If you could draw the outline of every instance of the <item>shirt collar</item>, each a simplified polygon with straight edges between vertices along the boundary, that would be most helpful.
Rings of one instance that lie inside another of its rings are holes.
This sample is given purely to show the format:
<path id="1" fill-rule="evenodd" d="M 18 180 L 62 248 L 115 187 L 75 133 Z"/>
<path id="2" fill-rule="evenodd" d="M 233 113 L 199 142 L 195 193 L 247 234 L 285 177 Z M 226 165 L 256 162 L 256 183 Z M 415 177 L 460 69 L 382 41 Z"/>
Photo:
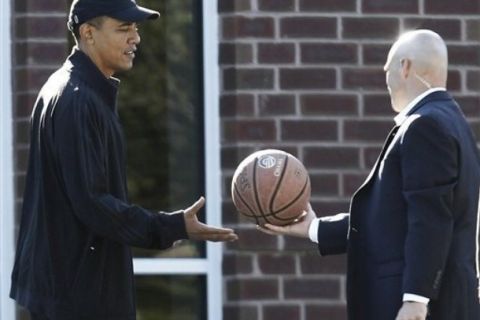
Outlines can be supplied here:
<path id="1" fill-rule="evenodd" d="M 446 89 L 442 87 L 435 87 L 437 88 L 432 88 L 422 93 L 415 98 L 400 112 L 395 116 L 394 120 L 397 126 L 401 125 L 407 118 L 409 114 L 409 113 L 421 100 L 430 94 L 437 91 L 446 91 Z"/>
<path id="2" fill-rule="evenodd" d="M 66 68 L 79 75 L 96 94 L 98 94 L 113 111 L 116 111 L 116 105 L 118 89 L 120 81 L 114 77 L 106 78 L 103 74 L 87 55 L 76 47 L 74 47 L 71 54 L 68 58 L 66 64 Z"/>

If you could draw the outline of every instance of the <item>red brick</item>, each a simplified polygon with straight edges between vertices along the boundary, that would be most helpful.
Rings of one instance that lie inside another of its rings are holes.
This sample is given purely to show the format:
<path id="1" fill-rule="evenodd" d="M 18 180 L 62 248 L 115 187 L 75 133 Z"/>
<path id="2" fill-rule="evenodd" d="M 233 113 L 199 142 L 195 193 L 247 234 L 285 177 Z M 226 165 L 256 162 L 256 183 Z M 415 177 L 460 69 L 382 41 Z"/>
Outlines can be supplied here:
<path id="1" fill-rule="evenodd" d="M 221 19 L 223 23 L 222 28 L 223 32 L 222 32 L 224 39 L 245 38 L 272 38 L 274 35 L 274 23 L 273 18 L 265 17 L 259 17 L 251 18 L 240 16 L 236 16 L 234 17 L 225 17 Z"/>
<path id="2" fill-rule="evenodd" d="M 14 1 L 15 7 L 15 12 L 19 13 L 28 12 L 33 12 L 37 13 L 44 12 L 53 12 L 51 11 L 66 13 L 64 14 L 68 14 L 67 1 L 61 0 L 26 0 L 22 1 Z M 64 28 L 65 32 L 67 30 L 66 25 Z"/>
<path id="3" fill-rule="evenodd" d="M 462 87 L 461 82 L 461 75 L 459 70 L 449 70 L 448 72 L 447 89 L 451 91 L 460 91 Z"/>
<path id="4" fill-rule="evenodd" d="M 357 63 L 357 45 L 352 43 L 302 43 L 301 46 L 301 63 L 334 63 L 336 64 L 341 63 Z"/>
<path id="5" fill-rule="evenodd" d="M 219 49 L 219 64 L 244 64 L 253 62 L 253 50 L 251 44 L 237 43 L 221 43 Z"/>
<path id="6" fill-rule="evenodd" d="M 258 62 L 266 64 L 276 64 L 291 63 L 295 62 L 295 48 L 294 44 L 288 43 L 259 43 L 258 46 Z"/>
<path id="7" fill-rule="evenodd" d="M 478 111 L 478 107 L 480 104 L 480 96 L 479 96 L 475 94 L 472 96 L 456 96 L 455 99 L 467 117 L 479 117 L 480 115 Z"/>
<path id="8" fill-rule="evenodd" d="M 281 12 L 292 11 L 295 9 L 295 4 L 294 0 L 257 0 L 258 2 L 258 8 L 261 12 L 262 11 Z"/>
<path id="9" fill-rule="evenodd" d="M 334 69 L 324 68 L 292 68 L 286 69 L 280 69 L 280 85 L 281 89 L 289 90 L 302 89 L 333 89 L 336 85 L 336 74 Z"/>
<path id="10" fill-rule="evenodd" d="M 223 319 L 234 320 L 258 320 L 259 318 L 258 311 L 256 306 L 246 305 L 232 305 L 234 306 L 226 305 L 224 303 L 223 310 Z"/>
<path id="11" fill-rule="evenodd" d="M 286 120 L 281 122 L 281 141 L 334 141 L 338 140 L 338 125 L 336 121 L 324 120 L 325 121 L 315 120 Z"/>
<path id="12" fill-rule="evenodd" d="M 383 69 L 383 65 L 385 64 L 391 45 L 389 44 L 366 44 L 362 46 L 363 62 L 366 65 L 377 65 L 381 69 Z"/>
<path id="13" fill-rule="evenodd" d="M 288 17 L 280 19 L 280 34 L 282 38 L 335 38 L 337 35 L 337 22 L 335 18 L 325 17 Z"/>
<path id="14" fill-rule="evenodd" d="M 270 120 L 239 120 L 235 121 L 223 121 L 223 136 L 226 141 L 236 142 L 255 141 L 275 140 L 276 136 L 276 131 L 274 122 Z"/>
<path id="15" fill-rule="evenodd" d="M 371 69 L 363 68 L 351 68 L 347 69 L 342 69 L 342 88 L 352 89 L 369 90 L 367 89 L 382 90 L 386 90 L 385 74 L 382 68 Z"/>
<path id="16" fill-rule="evenodd" d="M 236 224 L 249 224 L 253 222 L 248 217 L 244 216 L 238 212 L 231 200 L 227 201 L 222 201 L 222 222 L 227 225 Z M 231 177 L 229 177 L 223 184 L 223 199 L 231 199 L 230 193 Z"/>
<path id="17" fill-rule="evenodd" d="M 367 38 L 380 39 L 387 39 L 390 41 L 395 38 L 396 38 L 399 32 L 399 20 L 395 18 L 374 18 L 371 17 L 367 18 L 343 18 L 343 37 L 346 39 L 363 39 Z"/>
<path id="18" fill-rule="evenodd" d="M 308 239 L 296 237 L 291 237 L 285 236 L 284 239 L 284 246 L 283 250 L 286 251 L 292 251 L 292 253 L 306 252 L 310 252 L 312 253 L 317 251 L 317 244 L 316 244 L 312 242 Z"/>
<path id="19" fill-rule="evenodd" d="M 300 10 L 308 12 L 315 11 L 321 11 L 330 13 L 331 12 L 349 12 L 356 11 L 356 2 L 351 0 L 300 0 Z"/>
<path id="20" fill-rule="evenodd" d="M 283 303 L 280 305 L 265 305 L 263 308 L 263 320 L 269 320 L 288 319 L 292 320 L 296 319 L 300 319 L 300 305 L 286 305 Z"/>
<path id="21" fill-rule="evenodd" d="M 21 17 L 15 19 L 15 35 L 16 39 L 35 38 L 58 38 L 65 39 L 68 33 L 66 25 L 66 17 L 50 16 L 52 17 Z"/>
<path id="22" fill-rule="evenodd" d="M 28 144 L 30 140 L 30 122 L 27 120 L 23 120 L 21 121 L 16 121 L 14 125 L 15 129 L 15 133 L 14 140 L 15 138 L 15 143 L 20 144 Z"/>
<path id="23" fill-rule="evenodd" d="M 29 149 L 27 148 L 20 148 L 16 150 L 15 155 L 15 168 L 16 172 L 26 172 L 28 164 L 29 156 Z"/>
<path id="24" fill-rule="evenodd" d="M 294 256 L 290 255 L 272 254 L 258 254 L 258 263 L 261 274 L 295 274 L 295 260 Z"/>
<path id="25" fill-rule="evenodd" d="M 40 89 L 51 74 L 55 71 L 55 67 L 47 68 L 29 68 L 27 69 L 23 68 L 16 71 L 15 77 L 14 82 L 15 80 L 15 89 L 17 92 L 32 91 L 39 91 Z"/>
<path id="26" fill-rule="evenodd" d="M 255 151 L 252 147 L 229 146 L 222 146 L 221 151 L 221 158 L 222 168 L 229 169 L 235 169 L 241 161 L 245 158 L 250 154 Z"/>
<path id="27" fill-rule="evenodd" d="M 480 121 L 476 120 L 472 120 L 474 121 L 469 121 L 469 124 L 474 134 L 477 139 L 477 143 L 480 136 Z"/>
<path id="28" fill-rule="evenodd" d="M 429 29 L 434 31 L 438 33 L 443 39 L 448 40 L 461 40 L 461 19 L 451 19 L 429 18 L 406 18 L 404 21 L 404 28 L 408 30 L 423 29 Z"/>
<path id="29" fill-rule="evenodd" d="M 337 320 L 346 320 L 347 316 L 346 305 L 311 305 L 307 305 L 305 315 L 306 313 L 306 320 L 316 320 L 320 319 Z"/>
<path id="30" fill-rule="evenodd" d="M 474 91 L 477 92 L 480 90 L 480 71 L 469 70 L 468 72 L 467 70 L 467 86 L 468 90 Z"/>
<path id="31" fill-rule="evenodd" d="M 240 238 L 237 241 L 228 243 L 227 245 L 230 250 L 243 251 L 253 251 L 264 250 L 262 251 L 271 250 L 278 250 L 278 240 L 276 236 L 268 235 L 259 231 L 255 229 L 237 229 L 236 232 Z"/>
<path id="32" fill-rule="evenodd" d="M 391 100 L 389 94 L 385 93 L 386 94 L 365 94 L 364 97 L 364 112 L 363 112 L 365 116 L 384 116 L 393 118 L 396 114 L 393 110 L 391 104 Z"/>
<path id="33" fill-rule="evenodd" d="M 304 163 L 307 167 L 312 168 L 330 169 L 339 168 L 343 169 L 352 168 L 359 168 L 359 149 L 355 147 L 306 147 L 304 150 Z"/>
<path id="34" fill-rule="evenodd" d="M 448 50 L 449 62 L 450 65 L 459 65 L 480 66 L 480 45 L 474 45 L 468 44 L 470 45 L 452 45 L 448 46 Z"/>
<path id="35" fill-rule="evenodd" d="M 344 255 L 321 256 L 318 254 L 305 254 L 300 257 L 300 262 L 301 274 L 346 274 L 346 256 Z"/>
<path id="36" fill-rule="evenodd" d="M 343 174 L 343 187 L 342 194 L 346 196 L 351 197 L 354 193 L 363 183 L 366 179 L 368 175 L 368 173 L 364 172 L 366 173 L 349 173 Z M 378 155 L 380 153 L 377 153 L 377 157 Z"/>
<path id="37" fill-rule="evenodd" d="M 220 96 L 220 113 L 222 117 L 239 116 L 250 116 L 254 114 L 254 96 L 249 94 L 228 94 Z"/>
<path id="38" fill-rule="evenodd" d="M 221 13 L 229 12 L 227 13 L 233 12 L 237 13 L 238 12 L 251 10 L 251 8 L 250 1 L 240 0 L 220 0 L 222 1 L 217 1 L 218 7 L 218 11 Z"/>
<path id="39" fill-rule="evenodd" d="M 272 95 L 263 94 L 265 95 L 260 95 L 258 99 L 259 103 L 259 114 L 262 116 L 271 116 L 288 115 L 292 115 L 296 113 L 295 108 L 295 95 L 280 94 L 276 95 L 270 94 Z"/>
<path id="40" fill-rule="evenodd" d="M 15 113 L 15 117 L 19 118 L 23 118 L 30 117 L 30 116 L 32 112 L 35 101 L 36 101 L 37 93 L 25 93 L 23 94 L 17 94 L 15 99 L 16 99 L 14 103 Z"/>
<path id="41" fill-rule="evenodd" d="M 356 95 L 340 94 L 307 94 L 301 96 L 300 101 L 302 114 L 307 115 L 331 115 L 335 116 L 358 115 L 358 99 Z"/>
<path id="42" fill-rule="evenodd" d="M 384 0 L 380 1 L 376 0 L 362 0 L 362 13 L 382 13 L 380 14 L 388 13 L 418 13 L 419 9 L 418 0 L 404 0 L 400 1 L 396 0 Z"/>
<path id="43" fill-rule="evenodd" d="M 393 118 L 391 121 L 385 120 L 349 120 L 345 121 L 344 126 L 344 137 L 346 141 L 356 141 L 383 142 L 385 138 L 390 130 L 394 125 Z"/>
<path id="44" fill-rule="evenodd" d="M 330 279 L 309 279 L 305 277 L 301 279 L 288 279 L 284 280 L 284 295 L 286 299 L 332 299 L 332 300 L 340 298 L 340 283 L 338 280 Z"/>
<path id="45" fill-rule="evenodd" d="M 240 300 L 244 301 L 253 300 L 263 300 L 278 299 L 278 280 L 262 279 L 234 279 L 232 280 L 227 280 L 226 283 L 227 299 L 231 301 L 235 301 Z"/>
<path id="46" fill-rule="evenodd" d="M 474 19 L 472 20 L 466 20 L 466 24 L 467 40 L 480 41 L 480 20 L 478 19 Z"/>
<path id="47" fill-rule="evenodd" d="M 349 212 L 350 204 L 350 198 L 342 198 L 335 200 L 311 200 L 311 204 L 318 217 L 330 216 L 338 213 L 342 213 Z M 315 249 L 316 253 L 318 251 L 318 247 L 316 245 Z"/>
<path id="48" fill-rule="evenodd" d="M 251 255 L 228 254 L 224 254 L 222 263 L 223 275 L 248 274 L 252 273 L 253 269 L 253 260 Z"/>
<path id="49" fill-rule="evenodd" d="M 260 68 L 255 69 L 245 68 L 226 68 L 223 72 L 223 81 L 225 90 L 250 89 L 273 89 L 274 74 L 272 69 Z"/>
<path id="50" fill-rule="evenodd" d="M 68 54 L 67 47 L 67 43 L 34 43 L 25 42 L 21 43 L 17 43 L 16 48 L 16 63 L 19 65 L 33 65 L 37 64 L 42 65 L 52 65 L 56 67 L 60 66 L 66 58 Z"/>
<path id="51" fill-rule="evenodd" d="M 311 193 L 312 191 L 312 196 L 339 196 L 339 180 L 337 174 L 328 174 L 314 173 L 310 173 L 310 179 L 312 188 Z"/>
<path id="52" fill-rule="evenodd" d="M 466 14 L 471 15 L 476 14 L 480 14 L 480 2 L 475 0 L 458 0 L 454 1 L 448 0 L 425 0 L 424 5 L 426 14 Z"/>

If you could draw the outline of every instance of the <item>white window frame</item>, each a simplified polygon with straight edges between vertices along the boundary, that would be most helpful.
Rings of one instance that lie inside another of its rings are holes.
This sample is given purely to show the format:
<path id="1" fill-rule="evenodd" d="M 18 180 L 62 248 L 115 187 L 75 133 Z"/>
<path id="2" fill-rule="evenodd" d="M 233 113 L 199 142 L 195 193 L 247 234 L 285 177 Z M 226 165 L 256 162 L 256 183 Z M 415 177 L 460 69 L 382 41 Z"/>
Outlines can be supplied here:
<path id="1" fill-rule="evenodd" d="M 13 266 L 14 256 L 14 203 L 15 202 L 13 160 L 12 93 L 11 74 L 12 70 L 11 61 L 11 1 L 0 1 L 0 43 L 4 44 L 0 53 L 0 92 L 1 102 L 0 106 L 1 110 L 0 115 L 0 219 L 0 319 L 15 319 L 15 304 L 13 300 L 9 298 L 10 282 L 10 277 Z"/>
<path id="2" fill-rule="evenodd" d="M 204 125 L 206 189 L 205 195 L 207 200 L 206 213 L 206 223 L 218 226 L 221 225 L 221 185 L 219 121 L 219 77 L 218 54 L 218 23 L 217 0 L 203 0 L 202 5 L 203 36 L 204 110 Z M 134 269 L 136 275 L 205 275 L 207 285 L 207 319 L 212 320 L 223 319 L 222 282 L 222 243 L 206 242 L 206 258 L 193 258 L 189 259 L 181 258 L 161 258 L 157 259 L 139 258 L 134 258 Z"/>

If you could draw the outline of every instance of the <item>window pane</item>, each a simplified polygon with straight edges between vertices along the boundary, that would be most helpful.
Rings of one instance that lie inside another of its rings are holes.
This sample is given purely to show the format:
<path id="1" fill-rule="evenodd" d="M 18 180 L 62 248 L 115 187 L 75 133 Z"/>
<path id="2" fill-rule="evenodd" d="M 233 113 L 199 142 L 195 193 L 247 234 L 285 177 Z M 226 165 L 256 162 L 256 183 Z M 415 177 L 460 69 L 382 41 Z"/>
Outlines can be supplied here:
<path id="1" fill-rule="evenodd" d="M 202 80 L 201 15 L 201 2 L 193 0 L 170 0 L 166 1 L 144 0 L 137 3 L 161 11 L 161 16 L 158 20 L 146 22 L 139 26 L 141 39 L 136 56 L 133 70 L 119 76 L 122 81 L 119 99 L 119 112 L 124 128 L 127 145 L 127 167 L 130 201 L 152 210 L 172 211 L 188 207 L 204 192 L 203 93 Z M 204 244 L 185 241 L 182 245 L 166 251 L 159 252 L 136 249 L 135 256 L 204 257 Z"/>
<path id="2" fill-rule="evenodd" d="M 156 320 L 160 319 L 165 320 L 205 320 L 207 315 L 205 296 L 205 276 L 136 276 L 137 297 L 137 320 Z"/>

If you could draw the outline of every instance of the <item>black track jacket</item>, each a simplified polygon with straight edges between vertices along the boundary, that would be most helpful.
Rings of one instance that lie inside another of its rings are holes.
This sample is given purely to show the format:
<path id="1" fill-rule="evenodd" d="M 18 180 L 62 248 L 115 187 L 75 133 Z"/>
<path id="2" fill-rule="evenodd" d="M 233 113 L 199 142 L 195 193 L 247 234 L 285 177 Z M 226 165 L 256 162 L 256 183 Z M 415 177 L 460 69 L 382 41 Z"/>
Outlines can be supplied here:
<path id="1" fill-rule="evenodd" d="M 107 79 L 86 55 L 75 48 L 64 65 L 50 77 L 39 93 L 31 118 L 31 140 L 29 162 L 21 222 L 14 269 L 12 276 L 11 297 L 31 311 L 45 314 L 53 320 L 130 320 L 135 319 L 134 285 L 131 250 L 129 246 L 160 249 L 170 247 L 175 240 L 187 238 L 182 212 L 167 214 L 148 211 L 127 201 L 124 146 L 121 126 L 116 111 L 116 103 L 118 80 Z"/>

